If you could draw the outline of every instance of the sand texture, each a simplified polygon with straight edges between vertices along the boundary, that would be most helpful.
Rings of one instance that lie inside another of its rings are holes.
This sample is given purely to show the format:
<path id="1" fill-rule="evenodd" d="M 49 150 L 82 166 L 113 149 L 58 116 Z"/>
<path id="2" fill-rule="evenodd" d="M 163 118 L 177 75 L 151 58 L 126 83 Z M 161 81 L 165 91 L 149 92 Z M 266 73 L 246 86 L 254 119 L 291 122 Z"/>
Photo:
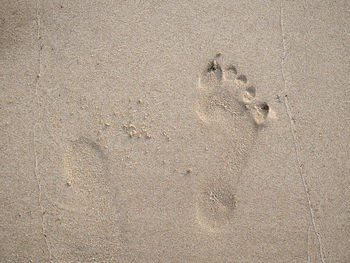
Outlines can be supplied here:
<path id="1" fill-rule="evenodd" d="M 262 262 L 311 263 L 350 262 L 350 1 L 77 1 L 34 1 L 0 0 L 0 262 Z"/>

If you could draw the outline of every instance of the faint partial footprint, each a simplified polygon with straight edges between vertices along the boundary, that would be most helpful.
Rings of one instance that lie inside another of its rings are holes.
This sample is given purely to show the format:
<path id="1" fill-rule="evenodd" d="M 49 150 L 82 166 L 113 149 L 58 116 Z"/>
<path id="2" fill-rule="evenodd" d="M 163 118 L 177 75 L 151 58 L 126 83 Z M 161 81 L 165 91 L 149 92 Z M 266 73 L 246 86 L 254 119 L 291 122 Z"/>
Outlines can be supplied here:
<path id="1" fill-rule="evenodd" d="M 200 225 L 210 232 L 213 232 L 221 230 L 233 219 L 236 206 L 236 198 L 232 190 L 229 186 L 218 181 L 214 183 L 213 182 L 204 184 L 200 187 L 200 191 L 198 193 L 196 203 L 197 206 L 196 213 L 197 220 Z"/>
<path id="2" fill-rule="evenodd" d="M 208 128 L 210 135 L 213 138 L 210 144 L 209 159 L 207 163 L 203 164 L 203 172 L 197 180 L 196 191 L 197 195 L 196 202 L 197 222 L 206 229 L 211 231 L 222 230 L 234 220 L 234 213 L 237 205 L 238 205 L 235 194 L 235 190 L 239 175 L 244 168 L 250 150 L 255 142 L 259 127 L 263 126 L 269 114 L 270 109 L 268 104 L 256 99 L 256 90 L 254 86 L 249 83 L 246 76 L 238 73 L 236 67 L 232 64 L 224 65 L 222 55 L 217 55 L 214 59 L 210 60 L 208 64 L 203 70 L 199 78 L 198 85 L 198 96 L 196 112 L 199 117 Z"/>
<path id="3" fill-rule="evenodd" d="M 87 262 L 92 258 L 97 259 L 107 251 L 118 251 L 118 240 L 119 236 L 118 229 L 116 222 L 116 214 L 114 201 L 115 197 L 114 191 L 111 187 L 110 174 L 106 155 L 99 144 L 85 137 L 81 138 L 68 144 L 64 158 L 64 170 L 62 184 L 59 188 L 59 197 L 54 203 L 57 216 L 56 232 L 57 234 L 55 238 L 58 242 L 54 252 L 56 258 L 62 260 L 69 260 L 68 255 L 74 255 L 73 259 L 80 258 Z"/>

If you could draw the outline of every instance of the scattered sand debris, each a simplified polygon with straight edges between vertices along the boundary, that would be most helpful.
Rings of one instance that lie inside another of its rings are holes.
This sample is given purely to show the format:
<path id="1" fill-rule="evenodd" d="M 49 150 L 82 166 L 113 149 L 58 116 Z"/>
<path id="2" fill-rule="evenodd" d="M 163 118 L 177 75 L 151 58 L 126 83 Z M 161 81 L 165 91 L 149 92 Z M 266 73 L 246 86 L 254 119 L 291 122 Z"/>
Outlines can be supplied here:
<path id="1" fill-rule="evenodd" d="M 163 131 L 162 134 L 162 135 L 166 137 L 167 141 L 170 141 L 171 138 L 170 137 L 166 132 L 167 131 Z"/>
<path id="2" fill-rule="evenodd" d="M 130 137 L 135 137 L 137 135 L 137 131 L 135 130 L 129 130 L 128 133 Z"/>
<path id="3" fill-rule="evenodd" d="M 126 125 L 125 123 L 122 127 L 124 131 L 128 134 L 130 138 L 141 138 L 143 137 L 147 139 L 153 138 L 152 137 L 149 133 L 145 127 L 140 128 L 142 129 L 137 129 L 135 125 L 131 124 Z"/>
<path id="4" fill-rule="evenodd" d="M 142 133 L 145 137 L 147 139 L 153 138 L 152 137 L 144 126 L 141 128 Z"/>

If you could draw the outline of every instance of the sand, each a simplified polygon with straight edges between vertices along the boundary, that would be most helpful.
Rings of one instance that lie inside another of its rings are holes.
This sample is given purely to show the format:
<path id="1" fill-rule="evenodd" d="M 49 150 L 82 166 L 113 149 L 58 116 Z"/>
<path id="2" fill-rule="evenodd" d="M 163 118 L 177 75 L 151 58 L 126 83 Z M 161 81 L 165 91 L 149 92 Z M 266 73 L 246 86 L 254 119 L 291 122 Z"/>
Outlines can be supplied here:
<path id="1" fill-rule="evenodd" d="M 349 53 L 350 3 L 346 1 L 177 1 L 172 2 L 144 1 L 20 1 L 0 0 L 0 86 L 1 90 L 0 147 L 0 262 L 322 262 L 350 262 L 350 146 Z"/>

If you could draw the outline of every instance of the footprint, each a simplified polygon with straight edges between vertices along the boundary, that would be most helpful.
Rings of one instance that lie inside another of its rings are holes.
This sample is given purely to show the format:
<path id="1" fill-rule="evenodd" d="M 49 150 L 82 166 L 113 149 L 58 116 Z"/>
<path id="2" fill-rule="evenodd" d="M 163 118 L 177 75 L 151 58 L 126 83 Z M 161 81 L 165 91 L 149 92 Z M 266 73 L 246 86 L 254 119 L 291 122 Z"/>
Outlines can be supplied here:
<path id="1" fill-rule="evenodd" d="M 207 142 L 211 146 L 208 155 L 208 160 L 203 166 L 203 174 L 198 178 L 196 188 L 196 211 L 198 223 L 207 230 L 214 231 L 220 231 L 227 227 L 234 219 L 237 202 L 235 194 L 236 183 L 247 161 L 249 154 L 255 142 L 260 127 L 265 124 L 269 114 L 270 108 L 267 103 L 256 99 L 256 88 L 250 84 L 246 76 L 238 73 L 237 69 L 233 64 L 225 66 L 221 55 L 217 55 L 214 59 L 210 60 L 200 75 L 198 83 L 198 96 L 196 112 L 198 116 L 204 123 L 208 129 L 210 137 Z"/>
<path id="2" fill-rule="evenodd" d="M 114 191 L 110 187 L 111 181 L 107 157 L 103 150 L 99 144 L 85 137 L 81 138 L 68 144 L 63 161 L 64 169 L 61 182 L 57 187 L 58 193 L 51 200 L 55 208 L 54 211 L 56 217 L 54 231 L 57 235 L 53 239 L 58 241 L 54 252 L 55 258 L 65 261 L 69 260 L 68 255 L 74 255 L 74 257 L 86 260 L 94 258 L 97 259 L 104 254 L 104 251 L 118 251 L 119 241 L 119 236 L 117 220 L 117 214 L 114 201 L 115 197 Z"/>

